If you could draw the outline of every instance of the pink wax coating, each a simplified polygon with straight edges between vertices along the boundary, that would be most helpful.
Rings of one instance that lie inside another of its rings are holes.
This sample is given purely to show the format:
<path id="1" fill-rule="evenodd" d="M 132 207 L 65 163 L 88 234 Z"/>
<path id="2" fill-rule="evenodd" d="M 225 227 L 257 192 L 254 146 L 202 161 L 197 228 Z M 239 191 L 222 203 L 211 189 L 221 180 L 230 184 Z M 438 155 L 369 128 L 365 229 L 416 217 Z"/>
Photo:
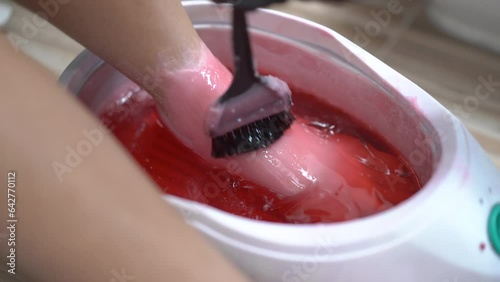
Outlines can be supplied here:
<path id="1" fill-rule="evenodd" d="M 338 150 L 335 144 L 322 144 L 322 140 L 302 126 L 294 125 L 273 145 L 263 150 L 223 160 L 215 160 L 210 157 L 211 143 L 210 137 L 206 135 L 205 122 L 208 110 L 228 88 L 232 80 L 232 73 L 205 47 L 203 51 L 205 61 L 192 69 L 181 70 L 174 73 L 168 72 L 162 74 L 163 89 L 166 89 L 164 97 L 164 112 L 169 114 L 164 116 L 164 121 L 174 133 L 186 146 L 205 159 L 221 167 L 234 167 L 238 175 L 244 178 L 254 180 L 257 184 L 267 187 L 277 193 L 285 195 L 293 195 L 320 184 L 329 186 L 341 187 L 341 183 L 334 177 L 336 183 L 323 183 L 319 180 L 334 173 L 331 168 L 327 167 L 322 160 L 325 156 L 325 150 Z M 328 158 L 331 163 L 333 155 Z"/>
<path id="2" fill-rule="evenodd" d="M 383 153 L 362 143 L 359 139 L 346 135 L 339 135 L 334 139 L 326 139 L 319 136 L 317 131 L 301 122 L 296 122 L 278 141 L 268 148 L 222 160 L 215 160 L 210 157 L 211 141 L 205 130 L 205 119 L 208 110 L 230 85 L 232 78 L 231 73 L 205 46 L 203 60 L 195 67 L 179 71 L 162 73 L 162 86 L 165 90 L 163 120 L 181 142 L 197 154 L 212 164 L 269 189 L 282 196 L 304 195 L 304 201 L 316 202 L 328 199 L 332 209 L 343 209 L 349 218 L 355 218 L 367 213 L 368 210 L 389 208 L 390 203 L 380 205 L 380 200 L 369 187 L 371 183 L 369 178 L 374 172 L 374 166 L 383 175 L 390 170 L 388 164 L 374 156 L 384 158 Z M 396 160 L 392 165 L 396 170 L 400 163 Z M 380 162 L 373 165 L 373 159 Z M 312 193 L 317 196 L 311 197 Z"/>

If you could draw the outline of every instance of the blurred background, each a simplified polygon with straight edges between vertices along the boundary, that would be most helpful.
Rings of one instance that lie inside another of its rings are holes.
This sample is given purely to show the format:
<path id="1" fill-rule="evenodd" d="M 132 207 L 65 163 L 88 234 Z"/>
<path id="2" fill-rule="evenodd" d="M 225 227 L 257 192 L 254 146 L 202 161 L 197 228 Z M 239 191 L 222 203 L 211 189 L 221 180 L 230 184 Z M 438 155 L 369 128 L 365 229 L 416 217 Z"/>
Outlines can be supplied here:
<path id="1" fill-rule="evenodd" d="M 326 26 L 343 35 L 410 79 L 424 89 L 462 120 L 500 169 L 500 0 L 374 0 L 333 2 L 323 1 L 289 0 L 286 4 L 274 5 L 273 9 L 305 18 Z M 32 14 L 6 0 L 0 0 L 0 5 L 6 7 L 0 9 L 0 24 L 20 51 L 24 52 L 49 69 L 56 79 L 83 47 L 49 25 L 41 26 L 40 21 L 35 27 Z"/>

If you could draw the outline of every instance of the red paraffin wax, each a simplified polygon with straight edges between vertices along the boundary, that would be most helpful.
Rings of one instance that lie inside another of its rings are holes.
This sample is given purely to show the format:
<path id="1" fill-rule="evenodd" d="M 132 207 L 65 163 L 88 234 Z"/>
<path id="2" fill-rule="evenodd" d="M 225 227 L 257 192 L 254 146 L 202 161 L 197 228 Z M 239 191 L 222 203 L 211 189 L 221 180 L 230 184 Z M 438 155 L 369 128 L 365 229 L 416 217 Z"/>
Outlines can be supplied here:
<path id="1" fill-rule="evenodd" d="M 308 133 L 318 135 L 323 143 L 336 142 L 336 147 L 341 149 L 331 161 L 325 161 L 321 164 L 329 168 L 332 173 L 323 182 L 333 183 L 330 189 L 326 189 L 324 185 L 308 189 L 298 195 L 288 196 L 278 195 L 265 188 L 238 176 L 242 169 L 239 162 L 227 162 L 225 167 L 215 167 L 184 146 L 162 122 L 155 104 L 148 94 L 143 91 L 123 95 L 105 107 L 100 116 L 103 121 L 164 192 L 209 205 L 234 214 L 254 219 L 274 222 L 302 224 L 324 222 L 338 222 L 368 216 L 392 207 L 409 198 L 421 188 L 418 178 L 407 164 L 390 145 L 345 114 L 336 110 L 306 93 L 299 91 L 293 91 L 294 106 L 293 111 L 299 124 L 307 129 Z M 252 154 L 248 153 L 248 161 L 252 162 Z"/>

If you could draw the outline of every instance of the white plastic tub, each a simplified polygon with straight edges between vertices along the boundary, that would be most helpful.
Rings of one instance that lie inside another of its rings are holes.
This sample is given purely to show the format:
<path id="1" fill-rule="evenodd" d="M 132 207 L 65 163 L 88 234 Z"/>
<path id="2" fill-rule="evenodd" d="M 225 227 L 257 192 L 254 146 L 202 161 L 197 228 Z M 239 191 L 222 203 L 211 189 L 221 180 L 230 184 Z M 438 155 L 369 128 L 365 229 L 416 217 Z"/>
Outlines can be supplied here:
<path id="1" fill-rule="evenodd" d="M 257 282 L 340 281 L 359 281 L 410 282 L 433 281 L 487 282 L 500 281 L 500 255 L 496 253 L 490 239 L 500 232 L 500 218 L 490 216 L 494 205 L 500 203 L 500 175 L 483 151 L 459 121 L 422 89 L 334 31 L 300 18 L 261 9 L 250 17 L 258 66 L 308 90 L 308 92 L 350 113 L 386 138 L 410 162 L 425 185 L 423 189 L 413 197 L 392 209 L 369 217 L 342 223 L 310 225 L 293 225 L 262 222 L 243 218 L 197 203 L 169 196 L 164 198 L 181 210 L 189 222 L 204 234 L 227 256 Z M 110 66 L 86 50 L 69 66 L 60 79 L 61 83 L 78 96 L 91 110 L 96 110 L 113 88 L 128 80 Z M 210 3 L 193 1 L 184 4 L 196 28 L 213 53 L 228 65 L 232 64 L 229 23 L 230 11 Z"/>

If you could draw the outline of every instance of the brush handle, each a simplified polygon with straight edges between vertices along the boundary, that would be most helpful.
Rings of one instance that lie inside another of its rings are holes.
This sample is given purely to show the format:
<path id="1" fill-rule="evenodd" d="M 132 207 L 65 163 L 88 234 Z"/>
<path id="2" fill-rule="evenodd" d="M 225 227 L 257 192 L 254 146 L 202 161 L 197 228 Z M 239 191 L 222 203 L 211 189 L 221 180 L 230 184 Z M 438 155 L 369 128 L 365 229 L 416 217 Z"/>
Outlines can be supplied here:
<path id="1" fill-rule="evenodd" d="M 287 0 L 213 0 L 217 3 L 231 3 L 233 6 L 233 32 L 232 37 L 233 41 L 234 63 L 234 78 L 232 83 L 227 92 L 220 98 L 219 103 L 223 103 L 228 100 L 243 94 L 254 85 L 260 82 L 260 77 L 255 68 L 246 18 L 246 13 L 257 8 L 267 6 L 274 3 L 284 2 Z"/>
<path id="2" fill-rule="evenodd" d="M 246 19 L 246 14 L 245 10 L 235 8 L 233 12 L 233 44 L 234 52 L 235 74 L 235 79 L 244 80 L 249 80 L 246 82 L 250 84 L 255 82 L 256 73 L 248 30 Z"/>
<path id="3" fill-rule="evenodd" d="M 246 19 L 246 11 L 237 6 L 233 7 L 233 35 L 234 69 L 234 77 L 231 85 L 224 95 L 220 98 L 219 103 L 223 103 L 230 99 L 245 93 L 253 85 L 259 82 L 258 74 L 255 69 L 248 29 Z"/>
<path id="4" fill-rule="evenodd" d="M 231 4 L 236 8 L 249 11 L 250 10 L 256 10 L 254 9 L 265 7 L 275 3 L 283 3 L 287 1 L 285 0 L 212 0 L 216 3 L 226 3 Z"/>

